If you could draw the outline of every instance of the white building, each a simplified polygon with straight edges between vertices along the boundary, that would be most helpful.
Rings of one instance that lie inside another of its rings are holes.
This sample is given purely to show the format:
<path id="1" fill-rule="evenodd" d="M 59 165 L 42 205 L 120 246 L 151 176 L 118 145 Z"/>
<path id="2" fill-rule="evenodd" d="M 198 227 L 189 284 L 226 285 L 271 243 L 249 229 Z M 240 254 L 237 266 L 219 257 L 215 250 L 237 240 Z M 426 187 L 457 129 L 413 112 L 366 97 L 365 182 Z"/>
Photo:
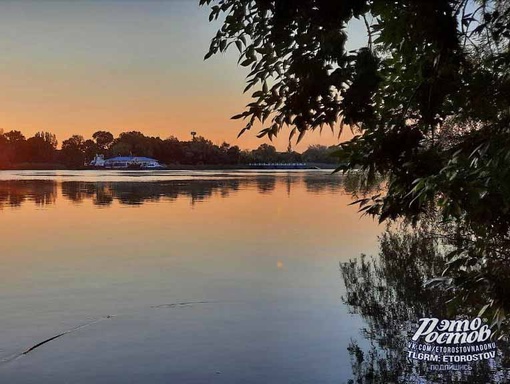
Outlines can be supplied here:
<path id="1" fill-rule="evenodd" d="M 116 157 L 104 160 L 104 168 L 115 169 L 159 169 L 164 167 L 155 159 L 144 157 L 124 156 L 122 157 Z"/>

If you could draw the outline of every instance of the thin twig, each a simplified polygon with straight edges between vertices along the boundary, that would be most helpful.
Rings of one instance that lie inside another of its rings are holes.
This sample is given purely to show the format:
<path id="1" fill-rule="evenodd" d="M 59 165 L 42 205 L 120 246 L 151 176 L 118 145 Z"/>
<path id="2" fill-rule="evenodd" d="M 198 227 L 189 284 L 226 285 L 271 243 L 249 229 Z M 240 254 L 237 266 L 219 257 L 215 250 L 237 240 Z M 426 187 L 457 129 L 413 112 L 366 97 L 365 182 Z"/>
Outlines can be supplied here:
<path id="1" fill-rule="evenodd" d="M 372 33 L 371 28 L 369 24 L 365 15 L 362 16 L 367 30 L 368 38 L 368 45 L 370 50 L 372 50 L 373 41 L 372 40 Z"/>

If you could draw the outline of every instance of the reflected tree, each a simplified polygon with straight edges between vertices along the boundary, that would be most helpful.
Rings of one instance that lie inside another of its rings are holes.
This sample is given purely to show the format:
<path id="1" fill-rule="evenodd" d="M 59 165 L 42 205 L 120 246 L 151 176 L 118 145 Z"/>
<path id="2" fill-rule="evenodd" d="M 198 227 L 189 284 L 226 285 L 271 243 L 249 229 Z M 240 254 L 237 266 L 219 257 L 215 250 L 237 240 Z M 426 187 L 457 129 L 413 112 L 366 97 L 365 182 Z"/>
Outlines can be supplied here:
<path id="1" fill-rule="evenodd" d="M 365 256 L 340 265 L 347 292 L 343 299 L 353 313 L 362 317 L 367 325 L 362 330 L 363 337 L 368 344 L 368 349 L 364 349 L 357 341 L 353 340 L 349 346 L 354 378 L 350 383 L 453 383 L 458 382 L 481 383 L 497 383 L 510 378 L 508 355 L 508 343 L 504 341 L 497 342 L 500 353 L 493 365 L 487 362 L 476 364 L 471 371 L 442 372 L 428 371 L 426 365 L 407 360 L 406 347 L 414 331 L 418 320 L 423 317 L 454 318 L 458 316 L 476 317 L 479 309 L 476 300 L 459 303 L 451 300 L 457 296 L 450 287 L 434 286 L 426 286 L 426 282 L 443 271 L 446 265 L 444 251 L 437 240 L 427 235 L 428 230 L 400 230 L 387 230 L 380 238 L 380 252 L 377 258 L 369 258 Z M 510 280 L 503 272 L 499 279 Z"/>
<path id="2" fill-rule="evenodd" d="M 276 185 L 276 177 L 274 176 L 268 176 L 264 177 L 260 177 L 256 179 L 257 185 L 257 190 L 262 194 L 268 194 L 272 192 L 275 189 Z"/>
<path id="3" fill-rule="evenodd" d="M 5 181 L 0 181 L 0 210 L 5 206 L 12 207 L 19 207 L 26 201 L 31 201 L 40 206 L 44 206 L 54 204 L 57 196 L 57 184 L 55 181 L 47 180 L 29 181 L 17 180 L 9 180 Z"/>
<path id="4" fill-rule="evenodd" d="M 384 178 L 380 175 L 376 175 L 370 178 L 366 172 L 360 171 L 351 171 L 344 174 L 343 181 L 343 186 L 346 192 L 352 195 L 356 199 L 361 199 L 365 198 L 369 195 L 373 195 L 384 192 Z"/>
<path id="5" fill-rule="evenodd" d="M 168 201 L 185 198 L 189 199 L 190 204 L 209 200 L 215 196 L 226 197 L 240 190 L 253 189 L 262 194 L 270 194 L 277 188 L 283 188 L 289 191 L 292 184 L 306 183 L 307 191 L 335 190 L 342 187 L 340 177 L 331 178 L 326 174 L 315 174 L 305 178 L 298 174 L 289 173 L 284 176 L 264 175 L 259 175 L 252 177 L 228 177 L 185 180 L 138 182 L 99 182 L 65 181 L 59 183 L 49 180 L 22 180 L 0 181 L 0 208 L 7 206 L 13 207 L 21 205 L 26 200 L 42 205 L 53 204 L 58 196 L 57 191 L 59 187 L 64 198 L 75 203 L 80 203 L 91 200 L 94 205 L 108 207 L 115 201 L 125 205 L 140 206 L 147 202 Z"/>
<path id="6" fill-rule="evenodd" d="M 90 196 L 86 191 L 84 187 L 86 183 L 76 182 L 63 182 L 61 185 L 62 191 L 62 195 L 69 199 L 71 201 L 75 203 L 79 203 L 83 202 L 86 198 Z"/>
<path id="7" fill-rule="evenodd" d="M 318 183 L 314 175 L 304 175 L 304 182 L 308 193 L 316 193 L 333 192 L 338 193 L 346 191 L 343 182 L 343 177 L 339 175 L 332 175 L 327 179 L 322 182 Z"/>

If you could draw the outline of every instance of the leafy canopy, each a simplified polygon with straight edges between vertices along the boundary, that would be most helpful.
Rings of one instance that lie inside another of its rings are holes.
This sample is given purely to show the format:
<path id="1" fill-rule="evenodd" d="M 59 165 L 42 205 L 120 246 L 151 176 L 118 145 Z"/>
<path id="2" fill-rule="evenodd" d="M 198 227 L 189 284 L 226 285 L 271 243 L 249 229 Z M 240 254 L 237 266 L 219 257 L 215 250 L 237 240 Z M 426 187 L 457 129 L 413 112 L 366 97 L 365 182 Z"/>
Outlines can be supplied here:
<path id="1" fill-rule="evenodd" d="M 343 170 L 362 168 L 371 176 L 381 173 L 388 177 L 388 193 L 358 201 L 366 212 L 378 216 L 381 220 L 403 216 L 414 219 L 438 207 L 445 220 L 458 220 L 478 230 L 508 233 L 510 221 L 510 125 L 510 5 L 504 0 L 405 0 L 200 0 L 200 4 L 211 7 L 210 20 L 220 19 L 224 22 L 212 40 L 207 57 L 234 47 L 239 51 L 239 64 L 250 69 L 245 92 L 253 88 L 253 101 L 247 105 L 246 110 L 233 118 L 247 121 L 241 133 L 260 123 L 264 125 L 258 136 L 272 138 L 288 126 L 291 139 L 297 132 L 299 140 L 307 131 L 328 126 L 349 126 L 355 134 L 352 139 L 340 145 L 339 155 Z M 354 50 L 347 50 L 348 26 L 353 19 L 361 20 L 367 27 L 366 45 Z"/>

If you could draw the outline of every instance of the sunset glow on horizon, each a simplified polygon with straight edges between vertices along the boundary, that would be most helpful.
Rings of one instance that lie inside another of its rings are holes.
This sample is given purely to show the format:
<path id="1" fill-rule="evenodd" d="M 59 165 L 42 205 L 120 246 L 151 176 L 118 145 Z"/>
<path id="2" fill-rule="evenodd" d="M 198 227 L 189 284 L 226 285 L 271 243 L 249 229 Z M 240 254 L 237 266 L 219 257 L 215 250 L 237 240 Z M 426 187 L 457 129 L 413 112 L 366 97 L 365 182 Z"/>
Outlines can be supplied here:
<path id="1" fill-rule="evenodd" d="M 3 131 L 18 130 L 28 137 L 39 131 L 56 133 L 59 143 L 76 133 L 89 139 L 96 130 L 107 130 L 115 135 L 127 131 L 140 131 L 146 135 L 164 138 L 175 136 L 181 140 L 189 140 L 191 130 L 217 144 L 225 141 L 244 149 L 252 149 L 270 140 L 256 138 L 260 124 L 237 140 L 237 134 L 243 126 L 242 121 L 233 121 L 230 117 L 243 111 L 250 98 L 242 93 L 248 69 L 236 65 L 237 57 L 235 51 L 203 61 L 203 57 L 218 26 L 208 22 L 208 8 L 199 6 L 196 0 L 176 1 L 82 1 L 78 2 L 42 1 L 4 2 L 0 3 L 0 44 L 3 54 L 0 58 L 0 84 L 2 91 L 0 98 L 0 127 Z M 328 128 L 321 132 L 308 133 L 299 145 L 292 144 L 295 150 L 302 152 L 311 144 L 331 145 L 338 142 L 337 133 L 332 133 Z M 281 152 L 287 149 L 289 131 L 285 131 L 273 143 Z"/>

